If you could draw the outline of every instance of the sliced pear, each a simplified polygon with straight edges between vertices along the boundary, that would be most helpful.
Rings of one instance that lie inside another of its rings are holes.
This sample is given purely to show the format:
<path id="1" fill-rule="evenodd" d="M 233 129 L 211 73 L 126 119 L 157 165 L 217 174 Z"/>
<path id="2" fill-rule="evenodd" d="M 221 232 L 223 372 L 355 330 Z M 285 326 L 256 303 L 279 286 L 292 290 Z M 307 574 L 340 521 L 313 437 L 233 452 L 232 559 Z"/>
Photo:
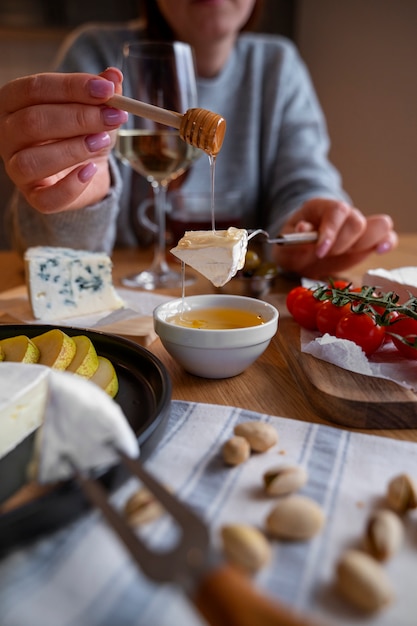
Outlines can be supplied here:
<path id="1" fill-rule="evenodd" d="M 113 365 L 106 357 L 98 356 L 98 367 L 96 371 L 89 380 L 93 382 L 103 389 L 107 394 L 114 398 L 118 391 L 119 386 L 117 374 Z"/>
<path id="2" fill-rule="evenodd" d="M 64 370 L 69 366 L 75 355 L 76 351 L 76 344 L 74 340 L 60 329 L 53 329 L 37 336 L 32 339 L 33 343 L 38 347 L 40 354 L 38 363 L 55 369 Z"/>
<path id="3" fill-rule="evenodd" d="M 96 350 L 91 340 L 86 335 L 72 336 L 72 338 L 76 345 L 76 354 L 66 370 L 79 375 L 85 378 L 90 378 L 97 370 L 99 363 Z"/>
<path id="4" fill-rule="evenodd" d="M 0 356 L 0 360 L 27 363 L 36 363 L 39 361 L 40 351 L 33 341 L 24 335 L 20 335 L 9 338 L 6 338 L 0 341 L 0 355 L 3 353 L 3 360 Z"/>

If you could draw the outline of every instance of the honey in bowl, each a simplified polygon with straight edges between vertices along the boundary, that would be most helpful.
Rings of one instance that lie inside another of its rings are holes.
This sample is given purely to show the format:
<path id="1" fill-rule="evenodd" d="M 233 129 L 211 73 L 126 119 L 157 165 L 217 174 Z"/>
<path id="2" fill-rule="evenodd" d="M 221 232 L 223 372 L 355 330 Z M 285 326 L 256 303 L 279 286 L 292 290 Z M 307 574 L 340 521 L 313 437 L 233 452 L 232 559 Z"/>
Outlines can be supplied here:
<path id="1" fill-rule="evenodd" d="M 223 330 L 243 328 L 257 326 L 264 324 L 264 320 L 261 315 L 250 311 L 231 308 L 201 308 L 180 312 L 168 318 L 167 322 L 180 326 L 199 329 L 218 330 Z"/>

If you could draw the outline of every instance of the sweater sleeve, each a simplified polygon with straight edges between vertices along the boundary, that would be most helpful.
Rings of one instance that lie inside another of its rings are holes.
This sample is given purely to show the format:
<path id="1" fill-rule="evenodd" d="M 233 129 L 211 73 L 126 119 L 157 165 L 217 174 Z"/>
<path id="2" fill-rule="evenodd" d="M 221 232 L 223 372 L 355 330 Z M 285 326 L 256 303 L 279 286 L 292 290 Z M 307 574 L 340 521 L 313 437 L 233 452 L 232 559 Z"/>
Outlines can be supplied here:
<path id="1" fill-rule="evenodd" d="M 32 208 L 18 191 L 14 192 L 9 209 L 10 213 L 9 220 L 11 227 L 11 239 L 14 249 L 21 252 L 31 246 L 39 245 L 68 247 L 96 251 L 103 251 L 110 254 L 114 246 L 116 234 L 116 219 L 118 208 L 118 199 L 120 195 L 122 183 L 119 171 L 114 163 L 115 159 L 110 157 L 110 166 L 113 182 L 108 194 L 100 203 L 77 210 L 60 212 L 55 214 L 45 215 Z"/>
<path id="2" fill-rule="evenodd" d="M 314 197 L 323 197 L 351 201 L 343 189 L 340 174 L 328 159 L 330 143 L 324 116 L 308 72 L 295 47 L 288 43 L 283 57 L 280 61 L 281 67 L 279 71 L 269 71 L 265 76 L 263 107 L 263 119 L 268 121 L 261 131 L 268 134 L 262 138 L 265 151 L 263 188 L 265 189 L 267 209 L 267 226 L 271 233 L 277 233 L 289 215 L 296 210 L 307 200 Z M 286 94 L 284 98 L 275 97 L 279 93 Z"/>

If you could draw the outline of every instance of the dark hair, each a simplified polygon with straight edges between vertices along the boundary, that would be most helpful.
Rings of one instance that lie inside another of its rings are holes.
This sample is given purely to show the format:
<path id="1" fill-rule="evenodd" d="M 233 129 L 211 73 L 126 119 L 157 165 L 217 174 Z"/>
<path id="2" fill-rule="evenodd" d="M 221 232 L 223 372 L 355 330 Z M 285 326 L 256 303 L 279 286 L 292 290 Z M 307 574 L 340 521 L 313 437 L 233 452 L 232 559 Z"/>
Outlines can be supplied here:
<path id="1" fill-rule="evenodd" d="M 156 0 L 142 0 L 141 12 L 141 16 L 145 21 L 147 35 L 150 39 L 171 41 L 176 38 L 174 33 L 169 25 L 160 11 Z M 263 10 L 264 0 L 256 0 L 252 12 L 247 21 L 241 29 L 241 31 L 254 30 L 257 26 L 260 20 Z"/>

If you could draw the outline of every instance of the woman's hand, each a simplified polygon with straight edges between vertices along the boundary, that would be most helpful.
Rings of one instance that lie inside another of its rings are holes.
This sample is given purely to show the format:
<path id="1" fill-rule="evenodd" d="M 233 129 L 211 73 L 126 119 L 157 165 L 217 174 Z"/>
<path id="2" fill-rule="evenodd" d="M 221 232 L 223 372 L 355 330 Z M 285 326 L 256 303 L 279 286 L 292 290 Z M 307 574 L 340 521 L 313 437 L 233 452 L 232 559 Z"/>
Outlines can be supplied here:
<path id="1" fill-rule="evenodd" d="M 387 252 L 396 247 L 398 239 L 393 227 L 392 219 L 388 215 L 380 214 L 366 217 L 357 209 L 344 202 L 322 198 L 314 198 L 306 202 L 299 210 L 292 214 L 280 233 L 315 231 L 319 233 L 318 241 L 313 244 L 277 247 L 274 251 L 275 261 L 286 271 L 317 279 L 332 275 L 356 265 L 373 252 L 382 253 Z"/>
<path id="2" fill-rule="evenodd" d="M 98 76 L 84 73 L 65 74 L 61 73 L 46 73 L 19 78 L 4 85 L 0 90 L 0 155 L 4 162 L 7 174 L 25 197 L 31 206 L 45 214 L 80 208 L 97 202 L 107 195 L 110 185 L 108 156 L 114 144 L 118 127 L 126 121 L 127 113 L 105 106 L 105 101 L 115 93 L 121 93 L 122 74 L 118 69 L 110 68 Z"/>

